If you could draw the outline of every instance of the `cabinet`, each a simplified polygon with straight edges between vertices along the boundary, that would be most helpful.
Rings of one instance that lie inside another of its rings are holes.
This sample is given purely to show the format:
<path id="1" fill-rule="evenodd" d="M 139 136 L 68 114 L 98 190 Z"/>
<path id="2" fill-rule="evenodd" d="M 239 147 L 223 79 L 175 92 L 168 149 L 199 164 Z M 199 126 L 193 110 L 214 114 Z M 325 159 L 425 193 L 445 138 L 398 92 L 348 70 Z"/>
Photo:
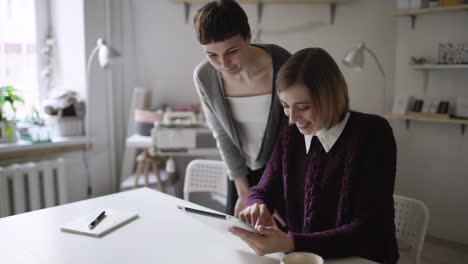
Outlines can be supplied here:
<path id="1" fill-rule="evenodd" d="M 262 21 L 263 9 L 264 4 L 328 4 L 330 7 L 330 23 L 334 24 L 336 10 L 337 4 L 346 3 L 352 0 L 236 0 L 240 4 L 257 4 L 257 17 L 259 25 Z M 188 23 L 189 21 L 191 5 L 194 4 L 205 4 L 211 1 L 207 0 L 168 0 L 171 2 L 176 3 L 180 3 L 184 4 L 185 16 L 185 23 Z"/>

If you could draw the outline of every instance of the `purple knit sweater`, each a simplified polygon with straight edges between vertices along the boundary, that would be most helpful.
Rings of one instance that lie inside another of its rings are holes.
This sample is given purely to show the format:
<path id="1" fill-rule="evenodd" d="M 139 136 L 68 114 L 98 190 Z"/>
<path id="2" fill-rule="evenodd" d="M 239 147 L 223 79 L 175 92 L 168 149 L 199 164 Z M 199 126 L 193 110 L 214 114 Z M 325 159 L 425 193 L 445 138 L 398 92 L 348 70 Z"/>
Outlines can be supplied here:
<path id="1" fill-rule="evenodd" d="M 288 233 L 293 237 L 296 251 L 307 251 L 316 253 L 325 258 L 337 258 L 357 256 L 381 263 L 395 264 L 399 258 L 395 236 L 393 195 L 396 169 L 396 146 L 392 130 L 387 121 L 377 116 L 355 112 L 351 112 L 349 119 L 341 135 L 327 154 L 317 137 L 313 137 L 309 151 L 306 153 L 304 137 L 294 125 L 286 127 L 276 145 L 263 176 L 258 185 L 251 189 L 246 205 L 257 203 L 266 204 L 272 213 L 275 209 L 286 220 Z"/>

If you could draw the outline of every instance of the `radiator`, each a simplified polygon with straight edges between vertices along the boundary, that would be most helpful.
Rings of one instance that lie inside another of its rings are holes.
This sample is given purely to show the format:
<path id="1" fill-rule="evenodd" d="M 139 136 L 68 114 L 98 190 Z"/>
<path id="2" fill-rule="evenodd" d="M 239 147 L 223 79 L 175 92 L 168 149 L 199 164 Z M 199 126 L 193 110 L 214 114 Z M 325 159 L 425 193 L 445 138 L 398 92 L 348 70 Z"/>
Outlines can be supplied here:
<path id="1" fill-rule="evenodd" d="M 30 211 L 53 206 L 66 203 L 68 199 L 66 174 L 64 160 L 60 159 L 26 163 L 22 164 L 15 164 L 5 167 L 0 167 L 0 217 L 7 216 Z"/>

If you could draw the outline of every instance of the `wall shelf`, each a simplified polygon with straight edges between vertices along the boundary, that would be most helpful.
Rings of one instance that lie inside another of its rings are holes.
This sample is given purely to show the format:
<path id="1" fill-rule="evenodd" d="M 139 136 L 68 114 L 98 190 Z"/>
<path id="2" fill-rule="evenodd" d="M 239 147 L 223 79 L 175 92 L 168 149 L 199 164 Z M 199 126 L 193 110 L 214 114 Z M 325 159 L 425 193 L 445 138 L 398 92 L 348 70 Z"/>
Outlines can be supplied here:
<path id="1" fill-rule="evenodd" d="M 468 71 L 468 64 L 422 64 L 420 65 L 411 65 L 412 68 L 416 70 L 422 70 L 424 75 L 423 80 L 424 85 L 423 87 L 424 91 L 428 91 L 427 90 L 429 79 L 429 71 L 432 70 L 460 70 L 467 69 Z"/>
<path id="2" fill-rule="evenodd" d="M 281 4 L 321 4 L 342 3 L 349 2 L 352 0 L 236 0 L 237 2 L 241 4 L 245 3 L 250 4 L 255 4 L 261 2 L 268 4 L 276 3 Z M 179 3 L 186 3 L 184 2 L 195 4 L 202 4 L 207 3 L 212 1 L 210 0 L 170 0 L 170 2 Z"/>
<path id="3" fill-rule="evenodd" d="M 434 115 L 435 117 L 431 117 L 429 113 L 427 116 L 414 116 L 410 114 L 403 114 L 405 115 L 397 114 L 387 114 L 386 113 L 385 118 L 389 119 L 404 120 L 406 121 L 406 127 L 408 130 L 410 123 L 410 121 L 418 121 L 429 122 L 440 123 L 453 124 L 460 125 L 462 135 L 464 134 L 466 126 L 468 123 L 468 119 L 448 118 L 442 118 L 436 117 L 438 115 Z"/>
<path id="4" fill-rule="evenodd" d="M 409 16 L 411 19 L 411 26 L 413 30 L 415 27 L 416 20 L 416 16 L 421 15 L 425 15 L 437 13 L 450 12 L 455 11 L 468 10 L 468 4 L 463 4 L 465 5 L 461 5 L 442 7 L 427 8 L 411 9 L 401 9 L 397 10 L 392 13 L 393 16 Z"/>
<path id="5" fill-rule="evenodd" d="M 82 136 L 78 136 L 74 137 L 53 138 L 52 142 L 44 143 L 40 143 L 34 144 L 30 142 L 20 140 L 17 142 L 10 143 L 0 144 L 0 160 L 24 158 L 39 157 L 47 155 L 54 155 L 65 152 L 82 151 L 86 150 L 86 137 Z"/>
<path id="6" fill-rule="evenodd" d="M 424 70 L 436 70 L 455 69 L 468 69 L 468 64 L 450 64 L 452 65 L 444 64 L 425 64 L 421 65 L 413 65 L 411 66 L 415 69 Z"/>
<path id="7" fill-rule="evenodd" d="M 337 4 L 346 3 L 352 0 L 236 0 L 240 4 L 257 4 L 257 9 L 258 23 L 260 24 L 262 20 L 263 8 L 264 4 L 326 4 L 330 5 L 330 23 L 334 25 Z M 180 4 L 184 4 L 185 16 L 185 23 L 189 24 L 190 10 L 192 4 L 205 4 L 211 1 L 209 0 L 168 0 L 171 2 Z"/>

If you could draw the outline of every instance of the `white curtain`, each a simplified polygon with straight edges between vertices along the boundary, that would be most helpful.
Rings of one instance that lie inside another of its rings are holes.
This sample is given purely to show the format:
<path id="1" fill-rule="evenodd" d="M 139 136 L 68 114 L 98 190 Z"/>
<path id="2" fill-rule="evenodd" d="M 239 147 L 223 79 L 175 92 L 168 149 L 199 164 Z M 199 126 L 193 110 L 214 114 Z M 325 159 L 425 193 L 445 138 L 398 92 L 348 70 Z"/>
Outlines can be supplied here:
<path id="1" fill-rule="evenodd" d="M 25 115 L 30 106 L 38 104 L 38 81 L 36 33 L 35 10 L 35 0 L 0 0 L 0 86 L 12 86 L 20 91 L 20 95 L 25 99 L 25 105 L 22 107 L 18 107 L 17 117 Z M 12 115 L 11 110 L 5 109 L 8 114 Z"/>

